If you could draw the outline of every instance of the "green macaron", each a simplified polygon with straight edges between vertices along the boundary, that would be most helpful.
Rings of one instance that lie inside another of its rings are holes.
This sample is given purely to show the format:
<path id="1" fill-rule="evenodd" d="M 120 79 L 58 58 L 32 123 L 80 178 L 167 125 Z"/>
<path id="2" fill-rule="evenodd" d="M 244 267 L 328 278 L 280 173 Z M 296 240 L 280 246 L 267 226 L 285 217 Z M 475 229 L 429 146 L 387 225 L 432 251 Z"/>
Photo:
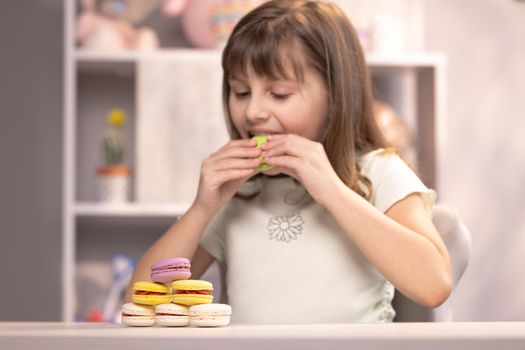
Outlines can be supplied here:
<path id="1" fill-rule="evenodd" d="M 254 136 L 251 139 L 256 141 L 256 147 L 259 148 L 268 141 L 268 138 L 266 134 L 258 134 Z M 270 165 L 265 163 L 263 156 L 261 154 L 260 159 L 261 163 L 256 169 L 260 171 L 264 171 L 269 170 L 274 168 L 274 165 Z"/>

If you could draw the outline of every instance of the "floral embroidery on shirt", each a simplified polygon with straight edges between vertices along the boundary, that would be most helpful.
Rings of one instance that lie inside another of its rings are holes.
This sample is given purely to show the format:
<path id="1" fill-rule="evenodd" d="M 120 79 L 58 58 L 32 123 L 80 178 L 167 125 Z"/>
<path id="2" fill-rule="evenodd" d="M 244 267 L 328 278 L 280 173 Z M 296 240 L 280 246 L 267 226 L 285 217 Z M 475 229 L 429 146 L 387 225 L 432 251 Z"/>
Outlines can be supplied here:
<path id="1" fill-rule="evenodd" d="M 269 221 L 267 226 L 270 240 L 273 239 L 284 242 L 289 243 L 293 240 L 296 240 L 298 235 L 302 234 L 303 225 L 304 221 L 300 213 L 300 212 L 285 216 L 280 216 L 270 217 Z"/>

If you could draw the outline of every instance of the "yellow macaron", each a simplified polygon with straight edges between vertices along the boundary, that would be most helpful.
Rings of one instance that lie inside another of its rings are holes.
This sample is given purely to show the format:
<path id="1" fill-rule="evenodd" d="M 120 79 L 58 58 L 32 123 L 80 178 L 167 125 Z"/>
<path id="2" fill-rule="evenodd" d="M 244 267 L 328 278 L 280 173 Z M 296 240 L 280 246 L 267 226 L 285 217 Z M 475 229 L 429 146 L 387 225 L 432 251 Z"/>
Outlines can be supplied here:
<path id="1" fill-rule="evenodd" d="M 145 305 L 157 305 L 162 304 L 169 303 L 171 298 L 170 292 L 171 292 L 170 288 L 162 284 L 146 281 L 140 281 L 135 283 L 133 287 L 134 293 L 132 297 L 134 303 Z"/>
<path id="2" fill-rule="evenodd" d="M 179 304 L 190 306 L 200 304 L 207 304 L 212 303 L 213 299 L 212 290 L 213 292 L 213 287 L 212 283 L 206 281 L 200 280 L 176 280 L 171 285 L 174 292 L 172 296 L 172 302 Z"/>

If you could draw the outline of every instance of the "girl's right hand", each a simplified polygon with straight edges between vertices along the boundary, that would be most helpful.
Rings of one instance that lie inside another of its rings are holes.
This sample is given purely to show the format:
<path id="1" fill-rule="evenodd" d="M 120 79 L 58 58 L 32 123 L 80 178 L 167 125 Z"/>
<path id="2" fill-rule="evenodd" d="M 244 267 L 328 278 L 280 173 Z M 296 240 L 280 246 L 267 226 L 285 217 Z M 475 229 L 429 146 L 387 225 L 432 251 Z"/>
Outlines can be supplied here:
<path id="1" fill-rule="evenodd" d="M 202 163 L 199 184 L 197 196 L 194 204 L 200 207 L 207 215 L 211 216 L 232 197 L 243 183 L 259 171 L 255 169 L 260 163 L 261 150 L 256 147 L 256 141 L 249 139 L 242 139 L 240 140 L 233 140 L 229 142 L 216 152 L 207 157 Z"/>

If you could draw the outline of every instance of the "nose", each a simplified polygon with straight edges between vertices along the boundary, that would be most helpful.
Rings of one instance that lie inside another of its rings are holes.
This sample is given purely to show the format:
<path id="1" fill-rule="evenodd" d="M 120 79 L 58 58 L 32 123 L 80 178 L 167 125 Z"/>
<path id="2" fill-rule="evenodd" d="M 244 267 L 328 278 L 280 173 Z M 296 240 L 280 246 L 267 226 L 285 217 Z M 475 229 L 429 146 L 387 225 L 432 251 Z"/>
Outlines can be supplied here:
<path id="1" fill-rule="evenodd" d="M 259 123 L 267 120 L 270 116 L 270 112 L 266 105 L 265 101 L 263 96 L 259 96 L 252 94 L 249 101 L 248 105 L 246 109 L 246 117 L 247 121 L 253 124 Z"/>

